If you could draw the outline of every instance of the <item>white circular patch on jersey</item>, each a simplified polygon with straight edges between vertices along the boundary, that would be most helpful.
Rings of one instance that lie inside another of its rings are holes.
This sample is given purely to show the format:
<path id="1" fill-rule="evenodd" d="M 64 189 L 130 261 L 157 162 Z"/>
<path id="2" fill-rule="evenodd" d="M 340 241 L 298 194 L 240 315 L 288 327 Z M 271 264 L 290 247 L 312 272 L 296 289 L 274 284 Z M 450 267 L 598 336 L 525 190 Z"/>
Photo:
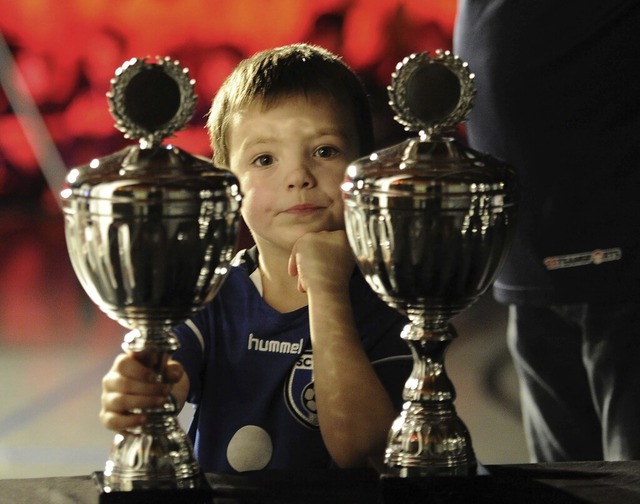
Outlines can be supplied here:
<path id="1" fill-rule="evenodd" d="M 231 439 L 227 448 L 227 458 L 229 463 L 232 468 L 239 472 L 257 470 L 265 468 L 271 459 L 273 451 L 273 446 L 272 441 L 268 433 L 260 427 L 253 425 L 246 425 L 238 430 Z"/>

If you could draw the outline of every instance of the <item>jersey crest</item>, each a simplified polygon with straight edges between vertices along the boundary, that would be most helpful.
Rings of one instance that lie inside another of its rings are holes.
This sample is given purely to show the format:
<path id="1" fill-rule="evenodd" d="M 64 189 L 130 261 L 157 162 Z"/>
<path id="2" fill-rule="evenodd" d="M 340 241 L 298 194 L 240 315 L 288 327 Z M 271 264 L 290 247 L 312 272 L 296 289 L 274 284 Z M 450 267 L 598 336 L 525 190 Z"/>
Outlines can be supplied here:
<path id="1" fill-rule="evenodd" d="M 285 394 L 285 401 L 290 412 L 296 419 L 304 425 L 315 430 L 319 427 L 313 377 L 313 356 L 312 351 L 308 350 L 301 354 L 293 368 L 285 385 L 284 396 Z"/>

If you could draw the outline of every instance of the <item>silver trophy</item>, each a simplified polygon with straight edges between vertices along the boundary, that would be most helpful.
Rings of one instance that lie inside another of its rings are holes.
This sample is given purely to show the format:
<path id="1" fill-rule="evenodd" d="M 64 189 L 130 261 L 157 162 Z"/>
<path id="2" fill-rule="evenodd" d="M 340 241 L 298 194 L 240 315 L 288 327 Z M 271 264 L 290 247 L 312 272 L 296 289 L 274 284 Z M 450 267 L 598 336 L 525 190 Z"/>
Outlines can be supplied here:
<path id="1" fill-rule="evenodd" d="M 346 231 L 358 265 L 373 290 L 388 304 L 407 316 L 410 321 L 401 335 L 411 349 L 414 365 L 403 392 L 405 403 L 401 414 L 392 425 L 385 455 L 385 477 L 464 476 L 476 474 L 477 465 L 468 430 L 454 409 L 455 390 L 445 371 L 444 358 L 446 347 L 457 335 L 449 319 L 474 303 L 490 286 L 501 265 L 513 232 L 516 201 L 514 170 L 492 157 L 470 149 L 446 135 L 468 116 L 475 94 L 473 78 L 466 64 L 449 52 L 437 51 L 433 58 L 426 53 L 413 54 L 397 65 L 389 88 L 390 103 L 397 115 L 395 119 L 409 130 L 418 131 L 418 136 L 355 161 L 348 167 L 342 188 L 345 201 Z"/>
<path id="2" fill-rule="evenodd" d="M 195 110 L 194 82 L 178 62 L 167 58 L 131 59 L 118 68 L 107 96 L 116 127 L 138 143 L 70 171 L 62 194 L 68 252 L 77 277 L 91 299 L 103 311 L 131 331 L 125 337 L 122 347 L 155 372 L 160 382 L 167 360 L 180 345 L 170 329 L 202 308 L 216 293 L 226 276 L 237 240 L 241 199 L 238 181 L 230 172 L 215 169 L 209 160 L 188 153 L 170 144 L 163 144 L 163 140 L 185 125 Z M 104 472 L 95 474 L 105 503 L 117 493 L 117 503 L 131 497 L 130 502 L 180 502 L 180 495 L 192 500 L 207 485 L 194 457 L 191 442 L 178 423 L 176 404 L 169 398 L 162 407 L 143 411 L 149 417 L 146 426 L 116 435 Z"/>

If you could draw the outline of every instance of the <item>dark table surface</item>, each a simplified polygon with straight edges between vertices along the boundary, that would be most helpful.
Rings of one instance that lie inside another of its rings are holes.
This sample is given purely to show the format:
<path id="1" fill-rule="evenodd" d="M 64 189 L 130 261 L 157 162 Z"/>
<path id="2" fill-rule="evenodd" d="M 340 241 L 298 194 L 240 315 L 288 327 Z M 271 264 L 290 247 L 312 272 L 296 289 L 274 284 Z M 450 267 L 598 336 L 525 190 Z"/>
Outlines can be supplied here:
<path id="1" fill-rule="evenodd" d="M 314 472 L 280 471 L 266 471 L 236 475 L 207 474 L 213 492 L 207 501 L 216 504 L 289 503 L 319 503 L 342 504 L 388 503 L 455 504 L 459 503 L 488 504 L 516 503 L 571 504 L 583 503 L 602 504 L 640 504 L 640 461 L 628 462 L 586 462 L 487 466 L 490 475 L 467 478 L 381 479 L 373 471 L 359 470 L 339 470 Z M 0 504 L 27 504 L 72 504 L 97 503 L 100 495 L 90 474 L 82 476 L 0 480 Z M 125 495 L 123 499 L 108 502 L 141 502 Z"/>

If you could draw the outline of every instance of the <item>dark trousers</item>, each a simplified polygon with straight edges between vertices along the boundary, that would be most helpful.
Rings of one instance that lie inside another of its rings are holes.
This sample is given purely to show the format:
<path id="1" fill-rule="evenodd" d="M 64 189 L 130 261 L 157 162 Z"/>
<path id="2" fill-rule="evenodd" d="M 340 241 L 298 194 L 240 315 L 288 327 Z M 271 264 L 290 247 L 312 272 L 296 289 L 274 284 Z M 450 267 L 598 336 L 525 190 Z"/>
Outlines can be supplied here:
<path id="1" fill-rule="evenodd" d="M 599 460 L 623 460 L 640 459 L 640 302 L 628 302 L 617 304 L 601 305 L 587 304 L 555 305 L 547 307 L 510 306 L 508 342 L 519 378 L 523 421 L 532 461 Z"/>

